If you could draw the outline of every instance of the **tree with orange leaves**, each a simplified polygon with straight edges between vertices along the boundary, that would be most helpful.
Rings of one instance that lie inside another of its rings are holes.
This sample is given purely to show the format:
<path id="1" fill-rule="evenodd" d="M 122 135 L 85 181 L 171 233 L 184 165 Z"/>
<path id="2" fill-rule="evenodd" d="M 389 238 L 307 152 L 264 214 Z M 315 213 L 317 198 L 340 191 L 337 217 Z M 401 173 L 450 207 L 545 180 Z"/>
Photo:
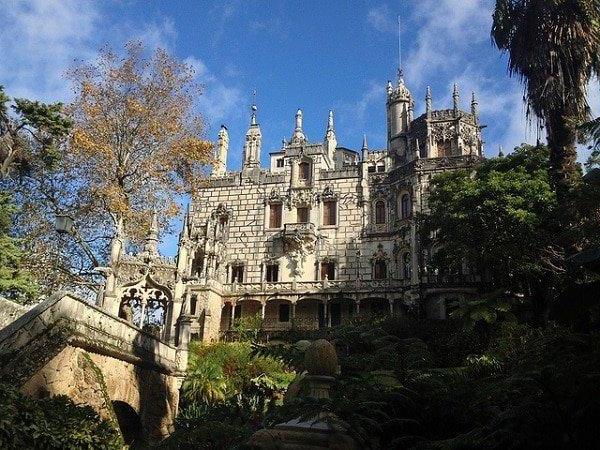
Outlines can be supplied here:
<path id="1" fill-rule="evenodd" d="M 194 101 L 200 91 L 194 80 L 195 74 L 191 67 L 177 60 L 159 48 L 149 57 L 145 57 L 145 49 L 140 42 L 130 42 L 125 47 L 125 55 L 120 57 L 109 49 L 102 50 L 97 60 L 90 64 L 83 64 L 69 71 L 68 75 L 73 83 L 75 98 L 69 109 L 74 125 L 69 154 L 82 179 L 82 184 L 96 205 L 101 205 L 112 218 L 115 225 L 123 221 L 130 233 L 147 227 L 151 211 L 157 209 L 164 212 L 166 220 L 179 212 L 176 195 L 192 191 L 195 183 L 202 178 L 204 167 L 211 161 L 212 145 L 203 138 L 204 124 L 202 118 L 194 112 Z"/>
<path id="2" fill-rule="evenodd" d="M 159 211 L 162 226 L 179 212 L 178 197 L 194 190 L 194 186 L 204 178 L 204 168 L 211 162 L 212 144 L 203 139 L 204 127 L 203 120 L 195 111 L 195 101 L 200 92 L 193 69 L 160 49 L 150 52 L 138 41 L 125 45 L 125 51 L 120 55 L 107 48 L 102 50 L 94 61 L 77 65 L 67 73 L 74 90 L 74 100 L 65 110 L 72 125 L 72 131 L 60 148 L 60 156 L 52 166 L 39 166 L 14 182 L 12 186 L 20 212 L 15 221 L 16 234 L 22 238 L 29 257 L 27 265 L 31 273 L 38 274 L 43 293 L 66 287 L 76 291 L 78 286 L 90 286 L 90 280 L 100 281 L 91 261 L 71 236 L 57 235 L 52 222 L 57 214 L 72 216 L 81 237 L 90 248 L 101 265 L 107 263 L 109 243 L 116 232 L 122 228 L 133 245 L 146 234 L 154 211 Z"/>

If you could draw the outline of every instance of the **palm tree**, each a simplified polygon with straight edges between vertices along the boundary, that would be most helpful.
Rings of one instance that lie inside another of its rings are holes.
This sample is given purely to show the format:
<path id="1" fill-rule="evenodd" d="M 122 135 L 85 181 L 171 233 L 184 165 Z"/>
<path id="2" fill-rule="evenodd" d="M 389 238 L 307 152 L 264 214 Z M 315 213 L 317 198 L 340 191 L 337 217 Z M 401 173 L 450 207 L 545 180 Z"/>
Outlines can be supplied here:
<path id="1" fill-rule="evenodd" d="M 565 211 L 568 193 L 580 175 L 576 162 L 577 126 L 588 118 L 587 87 L 590 79 L 600 74 L 600 0 L 497 0 L 493 17 L 492 38 L 498 48 L 509 55 L 508 67 L 510 76 L 517 75 L 524 84 L 524 99 L 527 104 L 527 114 L 534 113 L 545 125 L 548 143 L 551 152 L 549 175 L 559 201 Z"/>

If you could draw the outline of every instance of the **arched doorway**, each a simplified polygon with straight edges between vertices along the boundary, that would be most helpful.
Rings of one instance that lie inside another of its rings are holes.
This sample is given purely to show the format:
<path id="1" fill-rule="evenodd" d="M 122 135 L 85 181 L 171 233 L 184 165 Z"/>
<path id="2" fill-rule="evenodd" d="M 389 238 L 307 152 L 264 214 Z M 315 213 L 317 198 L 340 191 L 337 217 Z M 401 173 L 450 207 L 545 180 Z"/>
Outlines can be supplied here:
<path id="1" fill-rule="evenodd" d="M 122 401 L 113 401 L 112 404 L 125 445 L 129 446 L 129 448 L 144 448 L 145 444 L 141 419 L 133 407 L 127 403 Z"/>

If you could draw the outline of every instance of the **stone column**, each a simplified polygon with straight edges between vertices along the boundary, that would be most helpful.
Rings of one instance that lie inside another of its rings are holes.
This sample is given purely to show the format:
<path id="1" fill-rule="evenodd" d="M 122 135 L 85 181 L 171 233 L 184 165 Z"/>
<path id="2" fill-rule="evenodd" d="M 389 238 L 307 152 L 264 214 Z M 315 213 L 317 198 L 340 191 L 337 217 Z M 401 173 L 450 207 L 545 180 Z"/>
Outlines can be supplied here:
<path id="1" fill-rule="evenodd" d="M 231 302 L 231 310 L 229 324 L 229 329 L 232 329 L 234 324 L 235 314 L 236 302 Z"/>
<path id="2" fill-rule="evenodd" d="M 394 316 L 394 301 L 393 299 L 389 299 L 390 315 L 393 316 Z"/>
<path id="3" fill-rule="evenodd" d="M 355 301 L 356 309 L 356 315 L 359 315 L 360 313 L 360 299 L 356 299 Z"/>
<path id="4" fill-rule="evenodd" d="M 261 303 L 261 319 L 265 320 L 266 306 L 266 302 L 262 302 L 264 303 Z"/>

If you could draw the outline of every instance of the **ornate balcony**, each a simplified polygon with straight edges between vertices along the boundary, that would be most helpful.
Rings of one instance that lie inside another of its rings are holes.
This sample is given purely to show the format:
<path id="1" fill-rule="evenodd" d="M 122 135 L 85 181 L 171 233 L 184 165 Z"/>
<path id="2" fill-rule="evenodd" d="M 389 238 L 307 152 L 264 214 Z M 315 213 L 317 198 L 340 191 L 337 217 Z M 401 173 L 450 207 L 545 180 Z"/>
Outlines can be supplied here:
<path id="1" fill-rule="evenodd" d="M 315 225 L 312 223 L 289 223 L 284 225 L 284 229 L 282 233 L 282 237 L 286 251 L 290 252 L 291 251 L 299 250 L 303 248 L 311 248 L 316 239 Z"/>

